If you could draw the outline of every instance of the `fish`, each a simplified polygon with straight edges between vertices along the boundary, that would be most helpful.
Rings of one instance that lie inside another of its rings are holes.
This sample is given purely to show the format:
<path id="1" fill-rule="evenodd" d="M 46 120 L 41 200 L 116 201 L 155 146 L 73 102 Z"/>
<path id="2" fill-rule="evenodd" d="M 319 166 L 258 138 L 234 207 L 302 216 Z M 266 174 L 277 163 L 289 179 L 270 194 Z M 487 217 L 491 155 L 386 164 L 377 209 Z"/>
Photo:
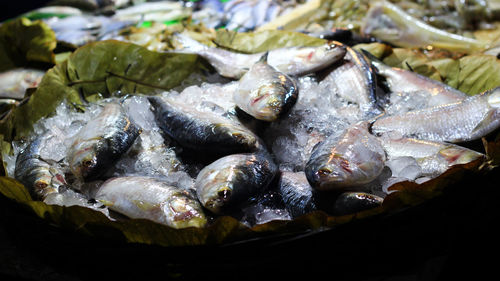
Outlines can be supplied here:
<path id="1" fill-rule="evenodd" d="M 488 42 L 479 40 L 450 33 L 432 26 L 410 15 L 397 6 L 387 1 L 378 1 L 373 4 L 370 4 L 370 8 L 363 20 L 361 28 L 361 33 L 365 35 L 370 35 L 384 41 L 400 47 L 413 48 L 426 47 L 430 45 L 438 48 L 442 48 L 454 51 L 475 52 L 489 48 Z"/>
<path id="2" fill-rule="evenodd" d="M 5 99 L 13 99 L 20 100 L 24 98 L 26 90 L 29 88 L 33 88 L 37 87 L 40 83 L 45 73 L 45 71 L 34 69 L 29 69 L 17 68 L 0 73 L 0 98 Z"/>
<path id="3" fill-rule="evenodd" d="M 180 20 L 189 17 L 192 9 L 183 5 L 183 3 L 174 1 L 163 1 L 159 2 L 147 2 L 116 10 L 116 11 L 112 18 L 113 20 L 138 22 L 145 21 L 156 21 L 160 22 Z"/>
<path id="4" fill-rule="evenodd" d="M 327 85 L 334 92 L 347 101 L 358 104 L 361 110 L 366 113 L 373 112 L 373 115 L 379 115 L 381 112 L 377 105 L 376 94 L 377 78 L 369 60 L 361 53 L 345 45 L 347 52 L 343 60 L 340 64 L 327 74 L 325 78 L 321 82 L 322 85 Z"/>
<path id="5" fill-rule="evenodd" d="M 188 191 L 166 183 L 157 178 L 138 176 L 126 176 L 124 177 L 117 177 L 106 180 L 99 188 L 95 195 L 95 200 L 108 207 L 109 209 L 134 219 L 146 219 L 178 229 L 192 227 L 199 228 L 204 227 L 207 223 L 207 219 L 203 211 L 201 206 L 194 196 Z"/>
<path id="6" fill-rule="evenodd" d="M 372 63 L 377 74 L 384 77 L 391 92 L 396 93 L 425 92 L 428 97 L 427 100 L 427 107 L 439 106 L 451 103 L 459 102 L 466 98 L 466 94 L 446 84 L 411 71 L 389 66 L 378 60 L 374 59 L 373 58 Z"/>
<path id="7" fill-rule="evenodd" d="M 237 106 L 245 112 L 259 120 L 268 121 L 272 121 L 276 120 L 281 116 L 287 113 L 293 106 L 297 100 L 299 91 L 295 80 L 266 63 L 268 53 L 267 53 L 243 75 L 239 81 L 238 90 L 233 94 L 233 98 Z"/>
<path id="8" fill-rule="evenodd" d="M 286 208 L 293 217 L 297 217 L 319 209 L 318 196 L 318 192 L 312 188 L 308 181 L 304 172 L 302 171 L 298 172 L 282 171 L 280 175 L 279 185 L 278 189 Z"/>
<path id="9" fill-rule="evenodd" d="M 315 146 L 305 167 L 306 176 L 311 186 L 318 190 L 327 190 L 344 191 L 350 188 L 357 187 L 375 180 L 382 172 L 386 158 L 385 152 L 382 146 L 376 137 L 371 134 L 368 130 L 369 122 L 363 121 L 355 124 L 349 127 L 338 137 L 329 137 Z"/>
<path id="10" fill-rule="evenodd" d="M 334 204 L 333 213 L 336 215 L 346 215 L 355 213 L 371 209 L 378 207 L 382 205 L 384 199 L 381 197 L 373 194 L 362 192 L 344 192 L 337 198 Z"/>
<path id="11" fill-rule="evenodd" d="M 223 157 L 213 162 L 202 169 L 197 176 L 195 182 L 195 187 L 198 199 L 205 208 L 216 214 L 222 214 L 227 210 L 244 202 L 252 196 L 264 191 L 274 178 L 278 171 L 277 167 L 270 157 L 264 153 L 245 153 L 243 154 L 234 154 Z"/>
<path id="12" fill-rule="evenodd" d="M 69 166 L 71 171 L 77 179 L 88 181 L 97 179 L 107 171 L 132 145 L 140 133 L 141 129 L 132 122 L 119 102 L 109 102 L 104 105 L 101 112 L 94 118 L 87 123 L 75 136 L 67 155 Z"/>
<path id="13" fill-rule="evenodd" d="M 386 152 L 388 159 L 393 159 L 401 157 L 411 157 L 415 158 L 422 171 L 422 176 L 436 176 L 441 174 L 454 165 L 465 164 L 480 159 L 487 159 L 484 154 L 458 145 L 442 142 L 415 139 L 411 138 L 392 139 L 387 137 L 381 137 L 380 141 Z"/>
<path id="14" fill-rule="evenodd" d="M 330 65 L 344 57 L 346 51 L 343 45 L 334 41 L 330 41 L 320 46 L 312 47 L 294 47 L 274 49 L 269 51 L 267 59 L 268 64 L 274 67 L 285 74 L 292 76 L 299 76 L 318 71 Z M 262 57 L 264 53 L 247 54 L 233 52 L 219 48 L 210 47 L 199 42 L 184 35 L 178 34 L 174 34 L 174 38 L 182 45 L 182 49 L 177 49 L 172 52 L 180 53 L 194 53 L 206 59 L 215 69 L 221 75 L 230 78 L 239 79 Z"/>
<path id="15" fill-rule="evenodd" d="M 41 155 L 41 151 L 50 137 L 54 137 L 49 134 L 43 134 L 38 136 L 24 149 L 17 155 L 14 173 L 14 177 L 24 185 L 34 197 L 42 200 L 52 193 L 58 193 L 60 187 L 67 185 L 63 167 L 53 160 L 49 159 L 43 159 Z"/>
<path id="16" fill-rule="evenodd" d="M 392 138 L 399 138 L 403 137 L 420 139 L 434 141 L 442 141 L 455 143 L 475 140 L 480 138 L 493 131 L 500 126 L 500 87 L 498 87 L 474 96 L 468 97 L 461 101 L 449 104 L 411 111 L 402 114 L 382 116 L 374 121 L 371 127 L 371 131 L 378 136 L 388 136 Z"/>
<path id="17" fill-rule="evenodd" d="M 152 106 L 159 127 L 170 137 L 179 143 L 180 146 L 199 151 L 207 151 L 222 154 L 229 154 L 243 152 L 250 152 L 258 149 L 259 139 L 255 134 L 234 119 L 224 117 L 212 111 L 202 111 L 171 98 L 166 98 L 158 96 L 154 96 L 147 98 Z"/>

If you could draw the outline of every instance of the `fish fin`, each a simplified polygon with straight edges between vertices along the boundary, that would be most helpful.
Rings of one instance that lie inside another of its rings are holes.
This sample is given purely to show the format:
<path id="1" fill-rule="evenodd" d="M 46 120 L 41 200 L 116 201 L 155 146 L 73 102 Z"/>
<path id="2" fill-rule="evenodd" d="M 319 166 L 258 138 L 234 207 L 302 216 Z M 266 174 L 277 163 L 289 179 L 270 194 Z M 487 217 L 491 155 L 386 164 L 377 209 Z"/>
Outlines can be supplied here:
<path id="1" fill-rule="evenodd" d="M 263 62 L 267 63 L 267 62 L 269 51 L 266 51 L 261 57 L 258 61 L 259 62 Z"/>
<path id="2" fill-rule="evenodd" d="M 492 122 L 493 119 L 495 119 L 495 110 L 491 110 L 487 113 L 486 113 L 482 121 L 476 125 L 474 129 L 471 132 L 472 135 L 474 135 L 478 133 L 482 128 L 487 127 L 488 124 Z"/>
<path id="3" fill-rule="evenodd" d="M 97 201 L 103 205 L 107 207 L 110 207 L 114 205 L 114 203 L 110 201 L 102 199 L 98 199 Z"/>
<path id="4" fill-rule="evenodd" d="M 413 68 L 411 66 L 406 60 L 405 63 L 408 68 L 411 72 L 415 72 Z"/>

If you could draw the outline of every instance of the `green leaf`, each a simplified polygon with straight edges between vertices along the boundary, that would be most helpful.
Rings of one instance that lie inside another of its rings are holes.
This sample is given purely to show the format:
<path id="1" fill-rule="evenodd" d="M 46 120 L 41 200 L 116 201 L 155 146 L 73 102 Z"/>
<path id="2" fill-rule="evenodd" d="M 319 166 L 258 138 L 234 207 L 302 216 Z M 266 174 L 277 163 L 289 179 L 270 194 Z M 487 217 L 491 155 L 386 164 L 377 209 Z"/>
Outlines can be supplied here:
<path id="1" fill-rule="evenodd" d="M 52 65 L 55 64 L 55 56 L 53 52 L 56 47 L 57 42 L 54 32 L 46 24 L 41 21 L 31 21 L 26 18 L 19 18 L 5 23 L 0 26 L 0 72 L 17 67 L 23 67 L 32 64 L 40 63 Z"/>
<path id="2" fill-rule="evenodd" d="M 460 69 L 458 77 L 458 89 L 468 94 L 477 94 L 496 87 L 500 86 L 500 61 L 495 56 L 483 55 L 471 55 L 462 58 L 459 60 L 460 64 Z"/>
<path id="3" fill-rule="evenodd" d="M 49 116 L 62 101 L 66 100 L 70 103 L 77 104 L 82 104 L 82 97 L 86 99 L 114 96 L 124 94 L 152 94 L 170 89 L 176 86 L 195 70 L 197 59 L 197 55 L 152 52 L 143 47 L 133 44 L 110 40 L 88 44 L 76 50 L 67 60 L 47 71 L 37 90 L 25 104 L 16 108 L 11 115 L 0 123 L 0 131 L 9 142 L 14 138 L 18 139 L 29 134 L 34 123 L 43 117 Z"/>
<path id="4" fill-rule="evenodd" d="M 246 33 L 231 31 L 224 29 L 217 30 L 215 42 L 218 46 L 244 53 L 257 53 L 279 48 L 299 46 L 318 46 L 325 43 L 327 41 L 325 40 L 309 36 L 302 33 L 296 32 L 276 30 L 268 30 L 257 32 L 250 32 Z"/>

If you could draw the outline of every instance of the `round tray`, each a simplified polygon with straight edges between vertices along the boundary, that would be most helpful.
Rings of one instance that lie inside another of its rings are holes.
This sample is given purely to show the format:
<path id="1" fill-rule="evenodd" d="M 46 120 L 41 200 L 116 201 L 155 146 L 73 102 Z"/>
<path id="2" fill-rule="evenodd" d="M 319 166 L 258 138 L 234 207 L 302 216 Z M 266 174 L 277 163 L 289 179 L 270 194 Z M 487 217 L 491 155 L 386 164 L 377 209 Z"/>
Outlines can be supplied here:
<path id="1" fill-rule="evenodd" d="M 350 222 L 330 229 L 305 232 L 297 234 L 280 234 L 215 246 L 175 247 L 168 248 L 141 244 L 126 243 L 102 237 L 96 238 L 47 223 L 13 201 L 0 196 L 0 207 L 2 211 L 0 229 L 0 276 L 23 278 L 29 280 L 109 280 L 128 278 L 140 278 L 157 276 L 163 279 L 178 279 L 231 278 L 260 280 L 268 277 L 283 278 L 300 277 L 309 279 L 321 276 L 330 276 L 336 280 L 443 280 L 468 274 L 476 278 L 495 271 L 494 260 L 488 254 L 496 255 L 498 233 L 496 226 L 500 213 L 500 190 L 498 186 L 500 175 L 497 168 L 481 178 L 467 178 L 460 183 L 446 188 L 443 194 L 416 206 L 403 209 L 394 213 L 378 215 Z"/>

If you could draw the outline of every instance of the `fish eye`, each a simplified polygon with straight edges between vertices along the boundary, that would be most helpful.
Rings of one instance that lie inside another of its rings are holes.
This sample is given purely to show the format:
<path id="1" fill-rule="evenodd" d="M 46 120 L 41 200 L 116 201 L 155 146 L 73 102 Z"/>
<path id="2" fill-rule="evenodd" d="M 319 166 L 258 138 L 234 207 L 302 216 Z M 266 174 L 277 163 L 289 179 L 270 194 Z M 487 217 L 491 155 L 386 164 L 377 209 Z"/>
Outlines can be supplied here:
<path id="1" fill-rule="evenodd" d="M 87 167 L 91 167 L 92 166 L 94 162 L 91 160 L 84 160 L 82 163 L 83 166 L 89 168 Z"/>
<path id="2" fill-rule="evenodd" d="M 217 194 L 221 199 L 226 200 L 231 196 L 231 190 L 226 188 L 222 189 L 217 192 Z"/>
<path id="3" fill-rule="evenodd" d="M 35 188 L 39 190 L 45 189 L 48 185 L 49 184 L 44 181 L 37 181 L 35 184 Z"/>
<path id="4" fill-rule="evenodd" d="M 332 170 L 328 168 L 324 167 L 322 168 L 320 168 L 317 172 L 317 174 L 321 177 L 327 176 L 328 175 L 332 173 Z"/>

